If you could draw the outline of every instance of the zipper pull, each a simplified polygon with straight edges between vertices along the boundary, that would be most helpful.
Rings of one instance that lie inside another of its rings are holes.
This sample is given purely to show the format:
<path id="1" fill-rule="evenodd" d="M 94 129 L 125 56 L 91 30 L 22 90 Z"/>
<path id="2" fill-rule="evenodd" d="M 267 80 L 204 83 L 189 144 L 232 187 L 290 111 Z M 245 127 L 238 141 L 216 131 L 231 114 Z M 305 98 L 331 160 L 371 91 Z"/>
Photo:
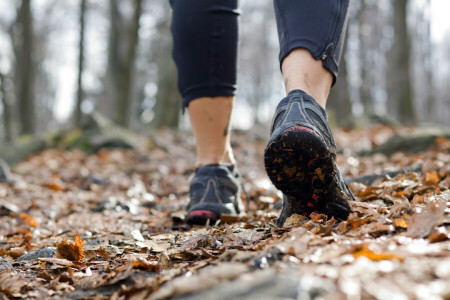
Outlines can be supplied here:
<path id="1" fill-rule="evenodd" d="M 321 57 L 321 60 L 324 61 L 328 58 L 328 56 L 330 49 L 333 49 L 331 48 L 335 45 L 332 43 L 328 45 L 325 50 Z"/>

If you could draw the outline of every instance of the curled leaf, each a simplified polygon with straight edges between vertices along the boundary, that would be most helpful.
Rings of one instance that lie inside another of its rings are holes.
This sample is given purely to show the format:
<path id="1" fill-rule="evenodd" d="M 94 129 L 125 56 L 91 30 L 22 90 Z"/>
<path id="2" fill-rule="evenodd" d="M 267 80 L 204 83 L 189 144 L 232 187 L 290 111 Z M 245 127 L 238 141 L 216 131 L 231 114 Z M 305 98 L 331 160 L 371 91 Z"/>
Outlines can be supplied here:
<path id="1" fill-rule="evenodd" d="M 78 261 L 83 260 L 85 256 L 84 252 L 82 248 L 84 243 L 80 238 L 78 234 L 77 236 L 75 236 L 74 242 L 69 241 L 65 240 L 61 241 L 57 246 L 57 253 L 58 257 L 66 259 L 73 261 Z"/>

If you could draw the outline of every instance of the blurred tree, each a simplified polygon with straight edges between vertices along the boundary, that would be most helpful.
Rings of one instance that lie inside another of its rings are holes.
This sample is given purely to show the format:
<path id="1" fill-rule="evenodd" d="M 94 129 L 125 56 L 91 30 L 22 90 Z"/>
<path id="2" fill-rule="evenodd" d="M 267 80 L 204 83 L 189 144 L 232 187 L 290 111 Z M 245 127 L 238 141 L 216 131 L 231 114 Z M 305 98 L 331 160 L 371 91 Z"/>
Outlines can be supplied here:
<path id="1" fill-rule="evenodd" d="M 157 66 L 158 74 L 156 101 L 153 110 L 154 116 L 150 126 L 157 128 L 165 127 L 174 128 L 178 127 L 180 115 L 180 105 L 181 105 L 179 93 L 177 87 L 177 75 L 175 66 L 171 55 L 172 43 L 172 39 L 170 31 L 170 9 L 167 7 L 162 10 L 164 15 L 160 16 L 160 21 L 156 27 L 159 37 L 158 41 L 153 49 L 154 54 L 153 56 Z M 162 3 L 161 5 L 166 5 L 166 3 Z"/>
<path id="2" fill-rule="evenodd" d="M 373 20 L 377 18 L 375 15 L 379 13 L 377 3 L 373 1 L 362 0 L 360 1 L 359 20 L 359 39 L 360 47 L 359 56 L 361 72 L 361 77 L 362 83 L 360 87 L 360 98 L 364 108 L 364 113 L 367 117 L 374 112 L 374 108 L 371 90 L 373 85 L 373 79 L 374 73 L 372 61 L 373 61 L 373 57 L 374 47 L 376 50 L 376 45 L 379 41 L 373 36 L 374 28 Z"/>
<path id="3" fill-rule="evenodd" d="M 413 92 L 411 86 L 410 57 L 411 57 L 411 46 L 407 23 L 408 11 L 408 0 L 396 0 L 391 2 L 393 9 L 393 24 L 395 37 L 392 47 L 388 54 L 388 58 L 387 87 L 389 111 L 393 112 L 398 118 L 401 123 L 408 124 L 412 124 L 416 119 L 415 108 L 413 102 Z"/>
<path id="4" fill-rule="evenodd" d="M 35 123 L 34 94 L 35 64 L 33 58 L 33 43 L 34 39 L 33 28 L 33 23 L 30 0 L 23 0 L 17 11 L 17 17 L 10 29 L 10 33 L 12 40 L 12 44 L 15 57 L 15 69 L 14 80 L 16 88 L 16 95 L 18 102 L 20 125 L 20 134 L 33 134 Z"/>
<path id="5" fill-rule="evenodd" d="M 12 117 L 12 110 L 11 103 L 8 98 L 8 93 L 5 86 L 6 77 L 7 76 L 0 72 L 0 94 L 2 102 L 3 110 L 3 122 L 5 137 L 6 142 L 11 143 L 14 141 L 14 137 Z"/>
<path id="6" fill-rule="evenodd" d="M 119 7 L 120 4 L 128 4 L 115 0 L 110 1 L 110 2 L 110 21 L 109 48 L 107 78 L 107 82 L 105 86 L 106 92 L 106 97 L 110 107 L 115 107 L 113 114 L 114 121 L 121 126 L 128 127 L 131 115 L 133 83 L 134 66 L 139 38 L 140 19 L 142 12 L 142 0 L 133 0 L 133 12 L 132 17 L 127 20 L 124 18 Z"/>
<path id="7" fill-rule="evenodd" d="M 423 34 L 425 58 L 425 64 L 424 69 L 425 75 L 425 79 L 427 83 L 428 90 L 426 102 L 428 103 L 427 119 L 436 122 L 436 102 L 434 86 L 434 75 L 432 61 L 432 55 L 433 57 L 432 48 L 431 20 L 431 0 L 427 0 L 426 4 L 427 8 L 426 11 L 428 12 L 423 18 L 425 25 L 425 34 Z"/>
<path id="8" fill-rule="evenodd" d="M 347 62 L 346 59 L 348 39 L 348 35 L 346 33 L 344 45 L 342 51 L 342 55 L 341 60 L 339 66 L 339 77 L 336 83 L 332 88 L 329 95 L 328 100 L 327 107 L 331 110 L 334 115 L 335 122 L 338 126 L 342 127 L 351 125 L 352 111 L 352 105 L 350 97 L 350 88 L 348 82 Z"/>
<path id="9" fill-rule="evenodd" d="M 78 66 L 77 89 L 77 94 L 75 112 L 75 122 L 76 126 L 80 126 L 82 115 L 81 106 L 84 98 L 83 83 L 84 59 L 84 50 L 85 28 L 86 0 L 80 0 L 79 23 L 79 44 Z"/>
<path id="10" fill-rule="evenodd" d="M 274 9 L 272 1 L 249 1 L 247 2 L 242 2 L 242 13 L 240 19 L 241 24 L 240 29 L 241 36 L 239 44 L 238 86 L 237 105 L 240 105 L 240 99 L 245 100 L 252 117 L 252 122 L 256 125 L 261 125 L 269 117 L 262 114 L 262 110 L 266 107 L 272 107 L 271 99 L 282 97 L 284 90 L 281 85 L 282 79 L 280 72 L 280 66 L 277 58 L 279 49 Z M 259 32 L 255 35 L 255 28 Z"/>

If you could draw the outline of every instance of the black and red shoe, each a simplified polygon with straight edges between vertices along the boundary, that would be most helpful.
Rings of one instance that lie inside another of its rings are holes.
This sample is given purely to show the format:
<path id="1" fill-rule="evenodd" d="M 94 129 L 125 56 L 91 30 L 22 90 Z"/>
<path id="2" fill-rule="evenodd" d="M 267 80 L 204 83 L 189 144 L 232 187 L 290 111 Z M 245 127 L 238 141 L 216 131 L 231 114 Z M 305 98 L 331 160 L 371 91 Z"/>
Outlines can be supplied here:
<path id="1" fill-rule="evenodd" d="M 190 224 L 197 224 L 202 225 L 206 223 L 209 218 L 210 224 L 214 224 L 220 218 L 221 214 L 240 214 L 244 212 L 244 207 L 241 196 L 241 178 L 234 164 L 211 164 L 196 168 L 194 176 L 190 184 L 190 201 L 187 208 L 187 222 Z"/>
<path id="2" fill-rule="evenodd" d="M 265 166 L 267 174 L 275 186 L 284 193 L 283 208 L 277 223 L 281 227 L 287 218 L 294 214 L 301 214 L 307 216 L 314 212 L 321 213 L 339 220 L 347 219 L 351 211 L 348 201 L 355 199 L 340 173 L 335 161 L 336 155 L 336 148 L 332 134 L 328 124 L 326 111 L 310 96 L 301 90 L 293 90 L 279 104 L 273 120 L 270 139 L 265 151 Z"/>

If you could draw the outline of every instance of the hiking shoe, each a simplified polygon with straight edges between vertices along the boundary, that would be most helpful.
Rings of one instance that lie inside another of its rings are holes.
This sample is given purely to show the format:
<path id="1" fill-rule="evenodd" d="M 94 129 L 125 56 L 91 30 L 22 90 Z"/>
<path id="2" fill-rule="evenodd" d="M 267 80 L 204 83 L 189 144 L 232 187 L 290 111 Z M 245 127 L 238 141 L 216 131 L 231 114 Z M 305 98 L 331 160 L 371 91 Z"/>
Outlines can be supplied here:
<path id="1" fill-rule="evenodd" d="M 327 121 L 326 111 L 310 96 L 301 90 L 295 90 L 290 92 L 288 96 L 281 101 L 277 108 L 273 121 L 270 140 L 265 150 L 265 166 L 267 174 L 275 186 L 283 192 L 283 209 L 277 222 L 278 226 L 282 226 L 287 218 L 293 214 L 301 214 L 307 216 L 314 212 L 321 213 L 339 220 L 346 220 L 351 210 L 347 201 L 354 200 L 354 196 L 343 179 L 336 165 L 336 149 L 333 137 Z"/>
<path id="2" fill-rule="evenodd" d="M 236 168 L 233 164 L 211 164 L 196 168 L 194 176 L 190 184 L 190 201 L 187 208 L 187 222 L 191 224 L 197 224 L 204 225 L 209 218 L 212 224 L 220 218 L 221 214 L 239 214 L 244 212 L 244 208 L 241 197 L 241 178 Z"/>

